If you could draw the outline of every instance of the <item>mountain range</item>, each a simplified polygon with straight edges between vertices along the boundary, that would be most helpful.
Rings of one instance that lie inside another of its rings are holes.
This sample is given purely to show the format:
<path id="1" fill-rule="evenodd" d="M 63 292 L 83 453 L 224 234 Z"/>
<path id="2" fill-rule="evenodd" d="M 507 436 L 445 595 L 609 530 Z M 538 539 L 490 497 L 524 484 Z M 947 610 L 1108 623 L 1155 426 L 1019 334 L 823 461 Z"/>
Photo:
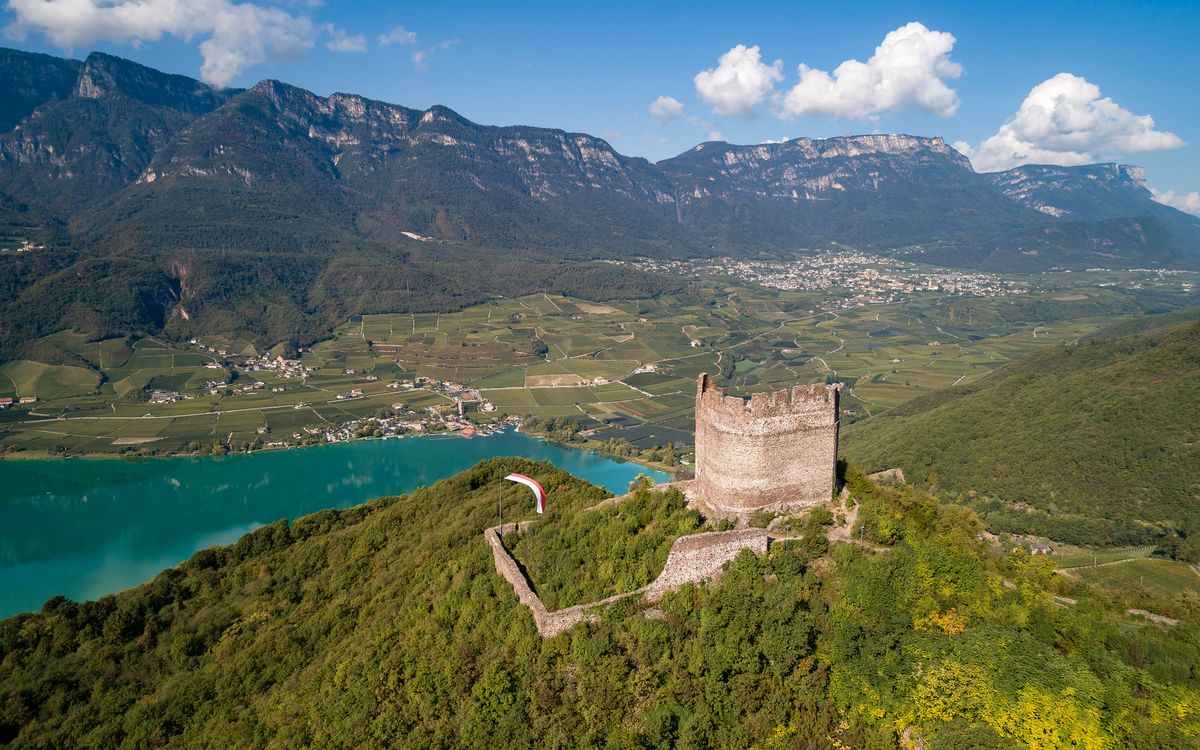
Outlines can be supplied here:
<path id="1" fill-rule="evenodd" d="M 602 138 L 547 128 L 480 126 L 439 105 L 423 111 L 340 93 L 325 97 L 276 81 L 225 91 L 98 52 L 82 62 L 0 48 L 0 246 L 45 245 L 53 252 L 1 253 L 8 282 L 0 282 L 0 316 L 12 333 L 1 354 L 64 323 L 88 331 L 163 330 L 184 335 L 217 330 L 273 340 L 310 339 L 353 312 L 448 309 L 481 300 L 489 293 L 580 290 L 593 297 L 648 294 L 667 282 L 595 260 L 635 256 L 776 255 L 841 245 L 947 266 L 1002 271 L 1036 271 L 1050 268 L 1200 266 L 1200 219 L 1152 201 L 1139 168 L 1112 163 L 1073 167 L 1029 166 L 994 174 L 976 173 L 966 158 L 937 137 L 870 135 L 740 146 L 711 141 L 659 163 L 622 155 Z"/>

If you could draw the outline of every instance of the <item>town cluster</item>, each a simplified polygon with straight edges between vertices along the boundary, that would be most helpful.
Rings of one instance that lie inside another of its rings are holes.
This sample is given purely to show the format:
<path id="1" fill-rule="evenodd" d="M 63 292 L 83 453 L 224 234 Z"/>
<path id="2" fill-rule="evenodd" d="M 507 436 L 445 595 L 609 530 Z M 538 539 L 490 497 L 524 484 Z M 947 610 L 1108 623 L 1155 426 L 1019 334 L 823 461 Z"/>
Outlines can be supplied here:
<path id="1" fill-rule="evenodd" d="M 332 443 L 352 441 L 369 438 L 394 438 L 412 434 L 456 433 L 465 438 L 482 437 L 498 433 L 520 424 L 521 418 L 514 415 L 488 423 L 479 424 L 469 421 L 452 409 L 433 406 L 416 411 L 404 404 L 393 404 L 391 409 L 385 409 L 375 415 L 352 420 L 341 424 L 305 427 L 291 436 L 292 440 L 275 440 L 264 443 L 268 447 L 287 447 L 297 443 L 318 442 Z M 266 428 L 260 428 L 260 434 L 267 434 Z"/>
<path id="2" fill-rule="evenodd" d="M 19 246 L 13 247 L 0 246 L 0 252 L 6 252 L 23 253 L 42 250 L 45 250 L 45 245 L 34 243 L 24 238 Z"/>
<path id="3" fill-rule="evenodd" d="M 990 274 L 922 267 L 888 258 L 860 253 L 816 253 L 785 261 L 765 261 L 743 260 L 726 257 L 708 259 L 670 260 L 641 259 L 630 263 L 645 270 L 691 276 L 725 276 L 766 287 L 790 290 L 830 292 L 836 296 L 829 302 L 836 307 L 896 303 L 921 292 L 934 292 L 952 295 L 988 297 L 1020 294 L 1028 291 L 1027 284 Z"/>

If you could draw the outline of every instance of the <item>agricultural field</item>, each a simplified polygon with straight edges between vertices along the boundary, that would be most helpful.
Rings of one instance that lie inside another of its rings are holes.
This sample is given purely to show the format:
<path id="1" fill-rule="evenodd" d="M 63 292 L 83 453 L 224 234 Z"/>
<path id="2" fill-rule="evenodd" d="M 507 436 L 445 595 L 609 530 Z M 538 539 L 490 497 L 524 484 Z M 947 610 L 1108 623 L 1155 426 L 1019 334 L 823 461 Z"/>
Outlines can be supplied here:
<path id="1" fill-rule="evenodd" d="M 1072 569 L 1069 574 L 1090 584 L 1106 590 L 1132 605 L 1142 607 L 1152 611 L 1173 613 L 1179 605 L 1180 597 L 1200 597 L 1200 574 L 1194 566 L 1182 562 L 1158 558 L 1143 558 L 1126 561 Z"/>
<path id="2" fill-rule="evenodd" d="M 693 293 L 662 298 L 598 303 L 549 294 L 493 301 L 455 313 L 356 316 L 305 358 L 329 374 L 351 368 L 366 374 L 390 365 L 412 375 L 458 382 L 478 389 L 502 411 L 539 416 L 585 415 L 602 422 L 644 424 L 691 431 L 694 381 L 699 372 L 713 372 L 724 385 L 745 394 L 802 382 L 843 382 L 846 419 L 856 419 L 885 410 L 931 390 L 968 382 L 1032 350 L 1076 340 L 1119 318 L 1115 314 L 1095 314 L 1096 309 L 1120 309 L 1124 299 L 1118 291 L 1090 289 L 1065 294 L 1059 289 L 1022 296 L 1018 308 L 1007 297 L 975 298 L 920 292 L 901 302 L 834 308 L 824 294 L 709 282 Z"/>
<path id="3" fill-rule="evenodd" d="M 135 336 L 92 340 L 67 330 L 42 339 L 39 350 L 54 352 L 53 364 L 24 360 L 0 364 L 0 396 L 35 396 L 37 403 L 0 412 L 0 447 L 111 453 L 134 446 L 170 453 L 193 443 L 254 440 L 255 436 L 288 435 L 358 419 L 402 401 L 415 409 L 454 403 L 431 389 L 400 394 L 387 386 L 424 377 L 473 389 L 496 407 L 494 415 L 582 416 L 629 439 L 690 441 L 695 377 L 705 371 L 734 392 L 749 393 L 801 383 L 842 382 L 844 420 L 853 421 L 890 408 L 929 391 L 971 381 L 1032 350 L 1076 340 L 1120 319 L 1130 308 L 1129 295 L 1111 288 L 1068 287 L 1060 280 L 1016 297 L 974 297 L 919 290 L 896 302 L 851 305 L 828 292 L 767 288 L 731 279 L 708 279 L 685 293 L 668 297 L 600 303 L 550 294 L 500 298 L 456 312 L 352 316 L 327 339 L 300 353 L 304 380 L 272 370 L 247 370 L 259 350 L 250 342 L 211 336 L 192 345 Z M 183 394 L 174 403 L 150 403 L 153 393 Z M 337 395 L 362 390 L 363 397 L 345 401 Z"/>
<path id="4" fill-rule="evenodd" d="M 1154 552 L 1154 547 L 1150 546 L 1130 547 L 1099 549 L 1093 549 L 1060 544 L 1051 557 L 1060 569 L 1071 569 L 1145 558 L 1149 557 Z"/>

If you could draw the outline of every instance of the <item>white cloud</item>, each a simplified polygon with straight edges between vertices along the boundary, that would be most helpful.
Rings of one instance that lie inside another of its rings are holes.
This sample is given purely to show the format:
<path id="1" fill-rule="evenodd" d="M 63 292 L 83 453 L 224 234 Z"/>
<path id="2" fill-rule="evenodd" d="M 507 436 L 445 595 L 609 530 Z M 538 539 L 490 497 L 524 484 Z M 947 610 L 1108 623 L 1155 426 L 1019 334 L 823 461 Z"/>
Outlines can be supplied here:
<path id="1" fill-rule="evenodd" d="M 708 133 L 708 141 L 725 141 L 725 136 L 721 132 L 717 130 L 713 130 Z"/>
<path id="2" fill-rule="evenodd" d="M 1173 191 L 1160 191 L 1152 187 L 1150 189 L 1154 200 L 1163 204 L 1200 217 L 1200 192 L 1194 191 L 1184 194 L 1177 194 Z"/>
<path id="3" fill-rule="evenodd" d="M 440 42 L 427 48 L 415 50 L 410 54 L 410 59 L 416 68 L 423 71 L 428 69 L 429 61 L 430 57 L 439 52 L 447 50 L 459 44 L 461 40 L 455 38 Z"/>
<path id="4" fill-rule="evenodd" d="M 1175 133 L 1157 130 L 1151 115 L 1135 115 L 1101 94 L 1099 87 L 1083 78 L 1069 73 L 1060 73 L 1031 89 L 1013 117 L 999 128 L 998 132 L 975 147 L 959 142 L 954 145 L 970 158 L 975 168 L 981 171 L 996 171 L 1031 163 L 1074 165 L 1088 163 L 1116 155 L 1180 148 L 1185 144 Z"/>
<path id="5" fill-rule="evenodd" d="M 748 119 L 753 116 L 755 108 L 767 98 L 776 83 L 782 79 L 782 60 L 777 60 L 771 65 L 763 64 L 759 46 L 748 47 L 738 44 L 720 57 L 716 68 L 703 70 L 694 76 L 694 83 L 698 94 L 718 115 L 739 117 Z"/>
<path id="6" fill-rule="evenodd" d="M 253 65 L 290 59 L 310 50 L 320 29 L 306 16 L 290 14 L 278 8 L 250 3 L 235 3 L 230 0 L 9 0 L 7 8 L 14 14 L 14 20 L 5 30 L 10 37 L 23 38 L 30 30 L 40 32 L 56 46 L 71 50 L 103 40 L 136 44 L 173 36 L 186 40 L 208 35 L 199 48 L 204 59 L 200 78 L 216 86 L 227 86 L 242 72 Z"/>
<path id="7" fill-rule="evenodd" d="M 368 44 L 366 37 L 362 34 L 350 35 L 346 30 L 329 27 L 328 30 L 332 37 L 326 44 L 327 49 L 337 52 L 363 52 L 367 50 Z"/>
<path id="8" fill-rule="evenodd" d="M 919 22 L 912 22 L 887 34 L 872 56 L 864 63 L 854 59 L 844 61 L 830 73 L 801 64 L 798 68 L 800 81 L 776 100 L 776 114 L 784 119 L 808 116 L 867 118 L 912 107 L 928 110 L 941 116 L 952 116 L 959 104 L 957 93 L 944 80 L 959 78 L 963 66 L 948 59 L 956 41 L 954 36 L 946 32 L 932 31 Z"/>
<path id="9" fill-rule="evenodd" d="M 377 41 L 380 45 L 385 46 L 393 44 L 413 44 L 417 42 L 417 37 L 416 33 L 408 30 L 402 26 L 396 26 L 389 31 L 378 36 Z"/>
<path id="10" fill-rule="evenodd" d="M 667 96 L 658 96 L 649 106 L 649 111 L 652 117 L 660 123 L 665 124 L 675 119 L 682 117 L 684 113 L 684 109 L 683 104 L 673 97 Z"/>

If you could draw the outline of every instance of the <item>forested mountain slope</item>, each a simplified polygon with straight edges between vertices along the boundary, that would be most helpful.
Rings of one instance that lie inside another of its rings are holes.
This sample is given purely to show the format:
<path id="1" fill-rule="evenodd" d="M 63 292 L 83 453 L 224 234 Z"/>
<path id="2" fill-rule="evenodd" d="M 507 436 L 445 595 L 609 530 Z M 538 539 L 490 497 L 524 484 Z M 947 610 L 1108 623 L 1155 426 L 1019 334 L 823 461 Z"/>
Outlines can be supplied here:
<path id="1" fill-rule="evenodd" d="M 347 94 L 321 96 L 274 80 L 245 90 L 222 90 L 97 52 L 82 62 L 0 49 L 0 276 L 15 280 L 0 296 L 0 359 L 13 358 L 31 339 L 68 326 L 90 333 L 240 334 L 264 344 L 317 338 L 350 313 L 451 310 L 495 294 L 601 289 L 585 296 L 641 296 L 661 290 L 663 281 L 597 261 L 611 258 L 786 254 L 839 245 L 901 255 L 916 261 L 997 271 L 1034 271 L 1052 268 L 1200 267 L 1200 219 L 1153 202 L 1136 168 L 1107 164 L 1073 168 L 1026 167 L 997 175 L 980 174 L 942 139 L 902 135 L 868 135 L 743 146 L 708 142 L 658 164 L 622 155 L 600 137 L 549 128 L 477 125 L 442 105 L 418 110 Z M 29 242 L 41 248 L 30 253 L 8 252 Z"/>
<path id="2" fill-rule="evenodd" d="M 1200 633 L 1193 613 L 1176 627 L 1134 626 L 1109 602 L 1088 589 L 1071 590 L 1080 603 L 1069 609 L 1052 603 L 1050 567 L 1021 553 L 999 558 L 977 539 L 981 528 L 972 514 L 908 488 L 876 488 L 851 470 L 849 480 L 868 546 L 840 544 L 826 557 L 824 536 L 776 545 L 767 560 L 743 552 L 718 583 L 670 593 L 647 617 L 632 600 L 551 640 L 538 638 L 530 615 L 494 568 L 481 529 L 493 522 L 499 492 L 505 492 L 507 519 L 528 513 L 528 498 L 501 481 L 513 468 L 532 474 L 553 498 L 542 524 L 567 523 L 604 493 L 546 464 L 496 458 L 412 495 L 270 525 L 225 548 L 206 550 L 141 587 L 91 603 L 48 602 L 42 612 L 0 622 L 0 740 L 12 747 L 629 747 L 898 748 L 901 736 L 930 748 L 1187 748 L 1200 736 Z M 567 560 L 594 555 L 601 561 L 588 577 L 622 563 L 606 550 L 567 549 L 572 539 L 543 534 L 536 554 Z M 620 519 L 631 534 L 654 519 L 651 502 Z"/>
<path id="3" fill-rule="evenodd" d="M 843 431 L 842 450 L 849 460 L 870 470 L 899 466 L 914 484 L 936 487 L 977 508 L 993 529 L 1042 534 L 1064 541 L 1089 544 L 1146 544 L 1181 533 L 1193 558 L 1200 553 L 1200 367 L 1200 322 L 1178 323 L 1187 315 L 1152 317 L 1061 349 L 1031 354 L 973 383 L 925 396 L 850 427 Z"/>

